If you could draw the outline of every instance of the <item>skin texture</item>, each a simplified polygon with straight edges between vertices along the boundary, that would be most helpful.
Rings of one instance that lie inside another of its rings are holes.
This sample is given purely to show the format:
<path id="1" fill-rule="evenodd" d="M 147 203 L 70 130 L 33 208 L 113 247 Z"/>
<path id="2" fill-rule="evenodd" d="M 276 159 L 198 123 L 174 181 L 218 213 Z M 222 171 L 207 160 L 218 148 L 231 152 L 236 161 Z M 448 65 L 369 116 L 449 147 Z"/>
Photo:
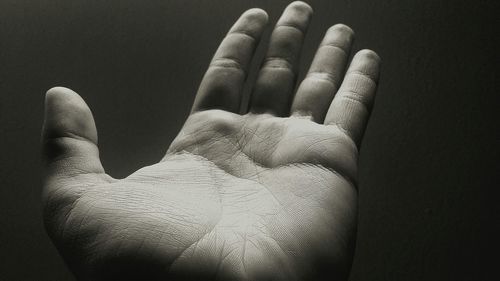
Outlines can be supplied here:
<path id="1" fill-rule="evenodd" d="M 42 137 L 45 172 L 43 195 L 45 224 L 48 233 L 78 280 L 347 280 L 353 256 L 356 225 L 357 196 L 356 185 L 358 149 L 374 98 L 379 72 L 380 59 L 374 52 L 366 50 L 357 53 L 348 67 L 347 62 L 353 39 L 353 31 L 345 25 L 336 25 L 328 29 L 306 77 L 293 95 L 301 46 L 313 10 L 304 2 L 294 2 L 287 7 L 272 32 L 269 48 L 259 73 L 248 108 L 240 109 L 241 92 L 252 56 L 267 23 L 266 12 L 253 8 L 241 16 L 221 43 L 199 88 L 192 110 L 181 131 L 160 163 L 142 168 L 126 178 L 118 180 L 106 174 L 100 162 L 97 144 L 97 133 L 91 111 L 79 95 L 69 89 L 58 87 L 49 90 L 46 95 L 45 119 Z"/>

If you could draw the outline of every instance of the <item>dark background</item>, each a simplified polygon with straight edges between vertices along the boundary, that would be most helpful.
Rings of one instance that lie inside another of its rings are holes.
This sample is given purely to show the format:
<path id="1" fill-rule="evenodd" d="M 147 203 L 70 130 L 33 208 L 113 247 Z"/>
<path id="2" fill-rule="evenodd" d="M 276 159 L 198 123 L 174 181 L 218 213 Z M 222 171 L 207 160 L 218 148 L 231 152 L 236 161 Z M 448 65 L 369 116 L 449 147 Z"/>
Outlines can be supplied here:
<path id="1" fill-rule="evenodd" d="M 499 222 L 492 193 L 500 186 L 493 178 L 499 172 L 498 125 L 494 117 L 498 108 L 497 93 L 498 49 L 494 41 L 499 34 L 496 29 L 498 10 L 493 1 L 403 1 L 319 0 L 309 2 L 315 10 L 302 61 L 306 69 L 324 32 L 331 25 L 342 21 L 356 31 L 356 49 L 369 48 L 376 50 L 383 59 L 383 70 L 376 103 L 361 151 L 359 233 L 351 280 L 492 280 L 498 262 L 498 251 L 492 244 L 499 237 L 491 231 Z M 148 1 L 116 0 L 112 1 L 80 0 L 0 0 L 0 280 L 73 280 L 43 230 L 40 214 L 40 190 L 39 131 L 42 123 L 44 91 L 53 86 L 60 85 L 69 87 L 81 94 L 93 110 L 98 127 L 102 160 L 107 171 L 115 177 L 123 177 L 142 166 L 158 161 L 180 128 L 189 111 L 196 89 L 214 51 L 230 26 L 245 9 L 258 6 L 267 10 L 273 23 L 289 1 L 210 1 L 164 0 Z M 265 50 L 261 46 L 257 57 Z"/>

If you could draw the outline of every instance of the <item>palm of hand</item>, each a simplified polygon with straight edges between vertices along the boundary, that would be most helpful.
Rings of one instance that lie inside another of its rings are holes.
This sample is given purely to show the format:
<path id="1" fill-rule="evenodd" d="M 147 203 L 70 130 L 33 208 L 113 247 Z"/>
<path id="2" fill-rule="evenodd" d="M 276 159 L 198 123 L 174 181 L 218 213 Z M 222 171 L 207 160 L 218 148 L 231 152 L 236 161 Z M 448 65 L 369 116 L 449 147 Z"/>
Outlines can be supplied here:
<path id="1" fill-rule="evenodd" d="M 324 107 L 332 97 L 323 93 L 335 91 L 340 78 L 334 73 L 343 71 L 342 63 L 351 45 L 351 30 L 343 26 L 336 26 L 326 34 L 323 45 L 336 47 L 344 55 L 313 62 L 308 79 L 304 80 L 293 102 L 290 117 L 277 117 L 285 111 L 288 84 L 293 82 L 284 66 L 273 64 L 276 59 L 274 45 L 280 46 L 280 40 L 297 40 L 281 36 L 282 28 L 276 28 L 271 41 L 268 67 L 263 67 L 253 95 L 252 109 L 245 115 L 233 113 L 239 102 L 234 92 L 220 87 L 220 75 L 232 77 L 235 83 L 241 83 L 241 73 L 247 66 L 233 64 L 246 61 L 250 51 L 240 53 L 230 35 L 261 33 L 264 27 L 254 24 L 262 19 L 260 11 L 251 10 L 241 17 L 220 47 L 202 83 L 192 113 L 160 163 L 140 169 L 123 180 L 116 180 L 105 174 L 98 159 L 96 130 L 90 112 L 79 96 L 65 89 L 55 89 L 47 95 L 47 109 L 44 133 L 48 156 L 48 174 L 44 188 L 46 225 L 49 233 L 74 272 L 82 279 L 120 279 L 154 280 L 162 278 L 205 280 L 317 280 L 325 273 L 338 278 L 346 278 L 352 258 L 356 218 L 356 193 L 354 182 L 356 177 L 357 145 L 367 118 L 366 113 L 373 96 L 378 60 L 372 52 L 360 52 L 353 61 L 340 90 L 329 109 Z M 304 3 L 294 3 L 289 6 L 280 20 L 285 27 L 291 25 L 289 21 L 311 13 Z M 278 107 L 262 95 L 272 93 L 279 102 Z M 322 58 L 329 49 L 320 47 L 316 56 Z M 308 25 L 308 16 L 293 25 Z M 348 107 L 352 118 L 338 109 Z M 235 60 L 234 53 L 244 57 Z M 251 30 L 238 31 L 246 26 Z M 276 81 L 268 82 L 270 76 Z"/>
<path id="2" fill-rule="evenodd" d="M 87 186 L 72 209 L 70 219 L 66 221 L 66 232 L 85 236 L 92 244 L 88 246 L 96 263 L 121 263 L 120 259 L 138 259 L 147 264 L 159 259 L 163 261 L 162 268 L 172 275 L 188 272 L 227 278 L 264 276 L 278 267 L 283 278 L 298 275 L 297 269 L 311 270 L 310 256 L 328 259 L 330 264 L 341 263 L 350 252 L 351 245 L 346 245 L 354 231 L 356 193 L 350 180 L 356 159 L 356 147 L 344 133 L 334 127 L 324 126 L 302 118 L 279 118 L 263 115 L 240 115 L 214 110 L 192 115 L 162 161 L 157 164 L 142 169 L 123 180 Z M 325 155 L 325 147 L 329 148 L 329 153 Z M 260 260 L 257 266 L 251 261 Z"/>

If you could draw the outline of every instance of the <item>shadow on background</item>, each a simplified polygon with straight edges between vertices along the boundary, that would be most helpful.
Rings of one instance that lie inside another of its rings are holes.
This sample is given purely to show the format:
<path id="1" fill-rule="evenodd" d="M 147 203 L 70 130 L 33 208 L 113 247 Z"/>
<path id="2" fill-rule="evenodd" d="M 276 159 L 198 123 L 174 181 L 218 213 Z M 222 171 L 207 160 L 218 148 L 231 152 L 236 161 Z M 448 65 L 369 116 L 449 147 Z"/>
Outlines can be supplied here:
<path id="1" fill-rule="evenodd" d="M 403 1 L 320 0 L 308 2 L 316 9 L 302 59 L 303 72 L 308 65 L 323 34 L 330 25 L 341 22 L 351 26 L 356 33 L 355 49 L 372 48 L 383 58 L 383 71 L 376 104 L 362 148 L 360 163 L 360 216 L 357 248 L 351 280 L 492 280 L 493 261 L 486 258 L 485 253 L 494 251 L 486 237 L 487 227 L 494 222 L 492 204 L 487 204 L 490 191 L 499 185 L 492 177 L 498 172 L 498 127 L 493 115 L 498 108 L 494 91 L 497 48 L 494 44 L 495 1 Z M 0 4 L 0 146 L 2 150 L 0 166 L 0 280 L 73 280 L 43 231 L 40 213 L 39 131 L 42 121 L 44 92 L 54 85 L 66 86 L 81 94 L 93 110 L 99 132 L 101 158 L 107 171 L 115 177 L 123 177 L 141 167 L 158 161 L 182 125 L 188 113 L 198 85 L 214 51 L 232 23 L 246 8 L 259 7 L 267 9 L 273 23 L 289 1 L 206 1 L 166 0 L 144 1 L 120 0 L 105 1 L 21 0 L 2 0 Z M 258 58 L 262 57 L 264 48 L 258 50 Z"/>

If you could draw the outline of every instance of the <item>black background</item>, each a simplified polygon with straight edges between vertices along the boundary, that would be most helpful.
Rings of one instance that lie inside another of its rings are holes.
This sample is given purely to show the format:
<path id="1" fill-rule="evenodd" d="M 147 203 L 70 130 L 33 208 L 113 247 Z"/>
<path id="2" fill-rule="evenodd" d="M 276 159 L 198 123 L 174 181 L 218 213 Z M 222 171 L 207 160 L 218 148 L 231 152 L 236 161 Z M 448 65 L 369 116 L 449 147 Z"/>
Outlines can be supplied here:
<path id="1" fill-rule="evenodd" d="M 376 50 L 383 59 L 383 72 L 374 111 L 361 149 L 359 234 L 351 280 L 492 280 L 498 258 L 490 259 L 487 254 L 498 254 L 492 243 L 498 236 L 490 236 L 492 228 L 499 223 L 492 194 L 500 182 L 492 178 L 499 172 L 498 125 L 494 118 L 498 109 L 497 94 L 498 49 L 494 41 L 497 36 L 498 7 L 491 1 L 405 1 L 318 0 L 309 2 L 315 11 L 302 58 L 303 71 L 307 67 L 323 34 L 330 25 L 341 22 L 351 26 L 356 32 L 356 49 L 369 48 Z M 115 0 L 111 1 L 93 0 L 0 0 L 0 280 L 73 280 L 44 232 L 40 215 L 40 188 L 39 133 L 42 122 L 44 92 L 54 85 L 66 86 L 80 93 L 92 108 L 98 126 L 101 155 L 106 170 L 114 177 L 123 177 L 141 167 L 159 160 L 180 128 L 189 111 L 196 89 L 213 53 L 230 26 L 246 8 L 257 7 L 268 10 L 272 24 L 289 1 Z M 257 54 L 256 66 L 264 51 L 262 45 Z"/>

